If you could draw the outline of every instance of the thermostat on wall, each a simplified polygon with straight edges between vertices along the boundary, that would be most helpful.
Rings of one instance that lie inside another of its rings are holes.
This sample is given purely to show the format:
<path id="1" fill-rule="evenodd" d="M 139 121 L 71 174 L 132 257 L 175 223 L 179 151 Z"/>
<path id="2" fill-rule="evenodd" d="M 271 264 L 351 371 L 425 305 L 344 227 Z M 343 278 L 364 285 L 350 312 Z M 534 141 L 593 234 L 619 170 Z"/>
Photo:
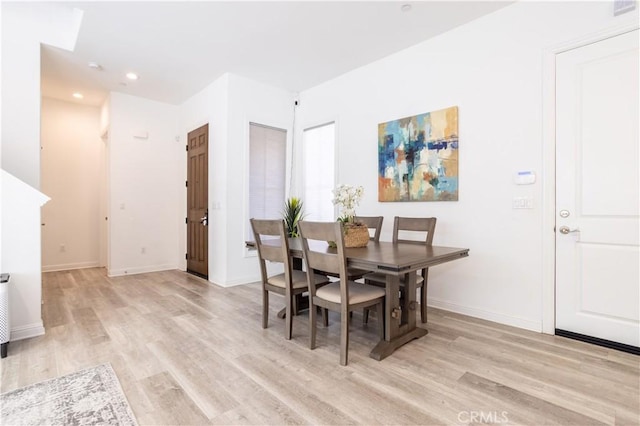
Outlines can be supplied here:
<path id="1" fill-rule="evenodd" d="M 532 171 L 518 171 L 515 176 L 514 179 L 515 184 L 520 185 L 526 185 L 535 183 L 536 177 L 534 172 Z"/>

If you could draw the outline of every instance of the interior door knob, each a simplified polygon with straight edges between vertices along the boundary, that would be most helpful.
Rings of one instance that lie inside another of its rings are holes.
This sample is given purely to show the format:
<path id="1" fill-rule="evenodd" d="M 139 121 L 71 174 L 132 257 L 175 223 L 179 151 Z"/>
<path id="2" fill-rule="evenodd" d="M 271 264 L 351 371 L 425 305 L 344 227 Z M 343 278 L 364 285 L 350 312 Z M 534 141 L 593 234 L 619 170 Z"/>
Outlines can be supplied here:
<path id="1" fill-rule="evenodd" d="M 565 234 L 580 232 L 580 231 L 578 228 L 574 229 L 570 229 L 569 227 L 565 226 L 561 226 L 559 229 L 560 233 L 563 234 L 567 235 Z"/>

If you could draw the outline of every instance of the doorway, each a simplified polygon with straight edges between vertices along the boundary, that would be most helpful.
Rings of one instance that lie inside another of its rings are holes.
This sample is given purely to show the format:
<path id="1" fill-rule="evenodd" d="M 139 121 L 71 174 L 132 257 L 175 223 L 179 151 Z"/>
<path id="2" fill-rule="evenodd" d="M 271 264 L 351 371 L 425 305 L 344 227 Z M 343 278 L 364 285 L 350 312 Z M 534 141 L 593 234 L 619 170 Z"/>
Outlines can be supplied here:
<path id="1" fill-rule="evenodd" d="M 640 353 L 639 207 L 640 203 L 638 130 L 639 100 L 638 29 L 556 54 L 555 155 L 556 159 L 555 218 L 555 333 L 634 353 Z"/>
<path id="2" fill-rule="evenodd" d="M 204 278 L 208 278 L 208 133 L 208 124 L 207 124 L 188 133 L 187 158 L 187 221 L 187 251 L 186 255 L 187 263 L 187 272 L 197 275 Z"/>

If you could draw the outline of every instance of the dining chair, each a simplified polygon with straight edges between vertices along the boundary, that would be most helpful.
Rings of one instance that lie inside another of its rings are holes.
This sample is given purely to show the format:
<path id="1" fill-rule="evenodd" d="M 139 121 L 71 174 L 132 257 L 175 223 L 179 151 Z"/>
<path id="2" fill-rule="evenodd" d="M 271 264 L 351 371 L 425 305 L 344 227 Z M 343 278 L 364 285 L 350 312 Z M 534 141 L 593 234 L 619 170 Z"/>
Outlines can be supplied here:
<path id="1" fill-rule="evenodd" d="M 366 225 L 370 234 L 370 241 L 379 241 L 382 228 L 382 225 L 384 218 L 383 216 L 355 216 L 353 221 L 362 223 Z M 361 279 L 368 273 L 372 272 L 371 271 L 355 268 L 347 267 L 347 273 L 349 280 L 354 281 Z M 336 277 L 338 276 L 327 271 L 327 275 Z"/>
<path id="2" fill-rule="evenodd" d="M 370 232 L 370 240 L 375 242 L 379 241 L 381 233 L 384 216 L 355 216 L 353 221 L 362 223 L 366 225 Z M 371 231 L 374 233 L 371 236 Z"/>
<path id="3" fill-rule="evenodd" d="M 353 221 L 362 223 L 368 228 L 370 235 L 370 241 L 379 241 L 380 236 L 382 228 L 382 225 L 384 218 L 383 216 L 355 216 Z M 347 272 L 349 279 L 353 281 L 363 278 L 365 274 L 369 273 L 370 271 L 354 268 L 348 267 Z"/>
<path id="4" fill-rule="evenodd" d="M 341 328 L 340 339 L 340 365 L 347 365 L 348 359 L 349 327 L 349 312 L 366 307 L 375 307 L 378 321 L 378 332 L 380 339 L 384 338 L 383 310 L 385 295 L 385 290 L 374 286 L 368 286 L 356 283 L 348 279 L 344 241 L 340 222 L 319 222 L 301 221 L 298 226 L 302 240 L 303 252 L 307 270 L 309 293 L 309 304 L 310 348 L 314 349 L 316 345 L 316 306 L 340 313 Z M 318 288 L 313 276 L 316 269 L 336 274 L 340 279 Z M 337 244 L 335 248 L 329 248 L 327 241 L 333 241 Z"/>
<path id="5" fill-rule="evenodd" d="M 395 216 L 394 221 L 392 243 L 400 243 L 421 244 L 431 247 L 433 239 L 437 218 L 434 217 L 422 218 L 403 217 Z M 421 319 L 422 323 L 427 323 L 427 290 L 428 268 L 423 268 L 418 274 L 416 280 L 416 285 L 420 290 L 420 301 Z M 386 285 L 386 277 L 384 274 L 375 272 L 364 275 L 365 284 L 369 284 L 382 287 Z M 400 277 L 400 283 L 401 297 L 404 297 L 404 277 Z M 364 322 L 366 323 L 368 319 L 368 310 L 364 311 Z"/>
<path id="6" fill-rule="evenodd" d="M 285 337 L 288 341 L 292 336 L 292 319 L 294 312 L 295 296 L 308 290 L 307 274 L 301 270 L 293 269 L 291 257 L 289 250 L 288 238 L 285 228 L 284 220 L 263 220 L 254 218 L 250 220 L 258 253 L 261 275 L 263 305 L 262 310 L 262 327 L 267 329 L 268 323 L 269 299 L 269 291 L 284 296 L 286 305 L 285 310 Z M 284 272 L 272 275 L 268 274 L 267 262 L 282 263 L 284 267 Z M 320 274 L 311 275 L 315 285 L 321 285 L 329 282 L 328 277 Z M 264 243 L 268 240 L 269 244 Z"/>

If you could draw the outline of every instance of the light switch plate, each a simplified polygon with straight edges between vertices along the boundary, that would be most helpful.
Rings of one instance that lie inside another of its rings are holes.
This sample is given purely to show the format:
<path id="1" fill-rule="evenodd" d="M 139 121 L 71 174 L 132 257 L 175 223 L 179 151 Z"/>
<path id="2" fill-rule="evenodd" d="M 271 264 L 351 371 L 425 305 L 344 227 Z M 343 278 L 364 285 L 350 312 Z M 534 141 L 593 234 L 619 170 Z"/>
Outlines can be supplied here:
<path id="1" fill-rule="evenodd" d="M 515 209 L 533 209 L 533 198 L 529 196 L 525 196 L 521 197 L 514 197 L 513 199 L 512 208 Z"/>

